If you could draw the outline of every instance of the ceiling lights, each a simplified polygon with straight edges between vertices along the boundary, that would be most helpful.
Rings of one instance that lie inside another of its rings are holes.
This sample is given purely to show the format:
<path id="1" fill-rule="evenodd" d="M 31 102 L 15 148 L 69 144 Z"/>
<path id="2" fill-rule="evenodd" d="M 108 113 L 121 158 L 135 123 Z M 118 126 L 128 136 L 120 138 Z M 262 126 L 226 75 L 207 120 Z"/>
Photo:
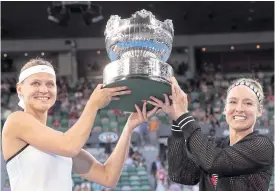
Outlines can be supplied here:
<path id="1" fill-rule="evenodd" d="M 96 23 L 100 21 L 104 18 L 102 14 L 102 7 L 98 5 L 94 4 L 93 4 L 89 1 L 55 1 L 52 6 L 47 8 L 48 16 L 48 20 L 49 20 L 61 26 L 68 26 L 69 24 L 70 19 L 73 14 L 81 14 L 82 16 L 83 22 L 88 26 L 92 24 L 92 23 Z"/>

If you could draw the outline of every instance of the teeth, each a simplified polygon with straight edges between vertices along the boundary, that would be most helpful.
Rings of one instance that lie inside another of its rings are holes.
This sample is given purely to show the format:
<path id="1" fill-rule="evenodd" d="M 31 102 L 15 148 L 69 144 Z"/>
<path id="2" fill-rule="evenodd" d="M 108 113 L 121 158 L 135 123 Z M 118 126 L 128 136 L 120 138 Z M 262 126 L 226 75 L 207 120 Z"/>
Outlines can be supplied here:
<path id="1" fill-rule="evenodd" d="M 37 99 L 44 101 L 48 100 L 50 98 L 46 97 L 38 97 Z"/>
<path id="2" fill-rule="evenodd" d="M 237 120 L 246 120 L 246 117 L 238 116 L 234 116 L 234 119 Z"/>

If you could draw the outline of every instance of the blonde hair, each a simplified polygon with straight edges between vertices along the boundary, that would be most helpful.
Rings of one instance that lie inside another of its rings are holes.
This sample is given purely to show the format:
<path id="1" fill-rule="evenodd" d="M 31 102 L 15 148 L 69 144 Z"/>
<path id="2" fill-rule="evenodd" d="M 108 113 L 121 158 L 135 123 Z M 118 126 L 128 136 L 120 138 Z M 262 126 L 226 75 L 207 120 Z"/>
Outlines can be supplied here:
<path id="1" fill-rule="evenodd" d="M 258 99 L 260 105 L 263 105 L 264 95 L 263 88 L 262 86 L 258 81 L 251 78 L 240 78 L 238 79 L 237 79 L 233 81 L 232 82 L 227 91 L 227 96 L 229 92 L 232 88 L 233 88 L 239 85 L 244 85 L 250 88 L 256 95 Z"/>
<path id="2" fill-rule="evenodd" d="M 29 68 L 33 66 L 42 65 L 46 65 L 53 68 L 54 69 L 53 65 L 48 61 L 42 58 L 34 58 L 36 59 L 32 59 L 27 62 L 21 69 L 20 73 Z"/>

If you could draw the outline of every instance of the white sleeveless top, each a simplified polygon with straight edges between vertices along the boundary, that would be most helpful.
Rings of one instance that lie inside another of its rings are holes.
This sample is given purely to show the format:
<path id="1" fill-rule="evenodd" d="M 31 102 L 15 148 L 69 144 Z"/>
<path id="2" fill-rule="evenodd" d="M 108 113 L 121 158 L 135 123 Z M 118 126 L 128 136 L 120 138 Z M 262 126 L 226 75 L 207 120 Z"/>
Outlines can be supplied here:
<path id="1" fill-rule="evenodd" d="M 39 150 L 30 145 L 27 145 L 18 152 L 17 154 L 7 161 L 7 170 L 9 178 L 12 191 L 72 191 L 72 175 L 71 177 L 72 169 L 72 158 L 69 158 L 49 153 L 46 153 Z"/>

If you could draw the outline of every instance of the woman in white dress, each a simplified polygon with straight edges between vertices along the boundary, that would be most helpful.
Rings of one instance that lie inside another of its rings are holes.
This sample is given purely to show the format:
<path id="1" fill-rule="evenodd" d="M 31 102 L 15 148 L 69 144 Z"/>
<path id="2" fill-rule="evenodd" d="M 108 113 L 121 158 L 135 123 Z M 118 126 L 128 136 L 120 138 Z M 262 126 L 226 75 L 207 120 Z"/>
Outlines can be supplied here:
<path id="1" fill-rule="evenodd" d="M 135 105 L 137 112 L 130 115 L 118 142 L 116 147 L 113 152 L 104 164 L 99 163 L 91 154 L 82 149 L 88 139 L 92 129 L 94 121 L 98 111 L 109 103 L 112 99 L 116 99 L 122 95 L 130 94 L 132 92 L 125 87 L 103 88 L 101 84 L 97 86 L 87 102 L 85 107 L 81 115 L 76 123 L 64 133 L 53 129 L 46 126 L 48 111 L 54 104 L 56 100 L 57 92 L 55 71 L 50 63 L 42 59 L 33 59 L 26 63 L 21 70 L 17 87 L 17 92 L 20 100 L 19 105 L 25 110 L 14 112 L 8 116 L 3 128 L 2 145 L 4 158 L 7 164 L 7 169 L 12 191 L 70 191 L 72 190 L 72 182 L 71 173 L 73 172 L 78 174 L 85 179 L 102 185 L 108 187 L 115 187 L 118 181 L 128 153 L 131 136 L 134 129 L 146 120 L 150 116 L 156 112 L 157 107 L 147 113 L 146 110 L 146 103 L 144 103 L 142 111 Z"/>

